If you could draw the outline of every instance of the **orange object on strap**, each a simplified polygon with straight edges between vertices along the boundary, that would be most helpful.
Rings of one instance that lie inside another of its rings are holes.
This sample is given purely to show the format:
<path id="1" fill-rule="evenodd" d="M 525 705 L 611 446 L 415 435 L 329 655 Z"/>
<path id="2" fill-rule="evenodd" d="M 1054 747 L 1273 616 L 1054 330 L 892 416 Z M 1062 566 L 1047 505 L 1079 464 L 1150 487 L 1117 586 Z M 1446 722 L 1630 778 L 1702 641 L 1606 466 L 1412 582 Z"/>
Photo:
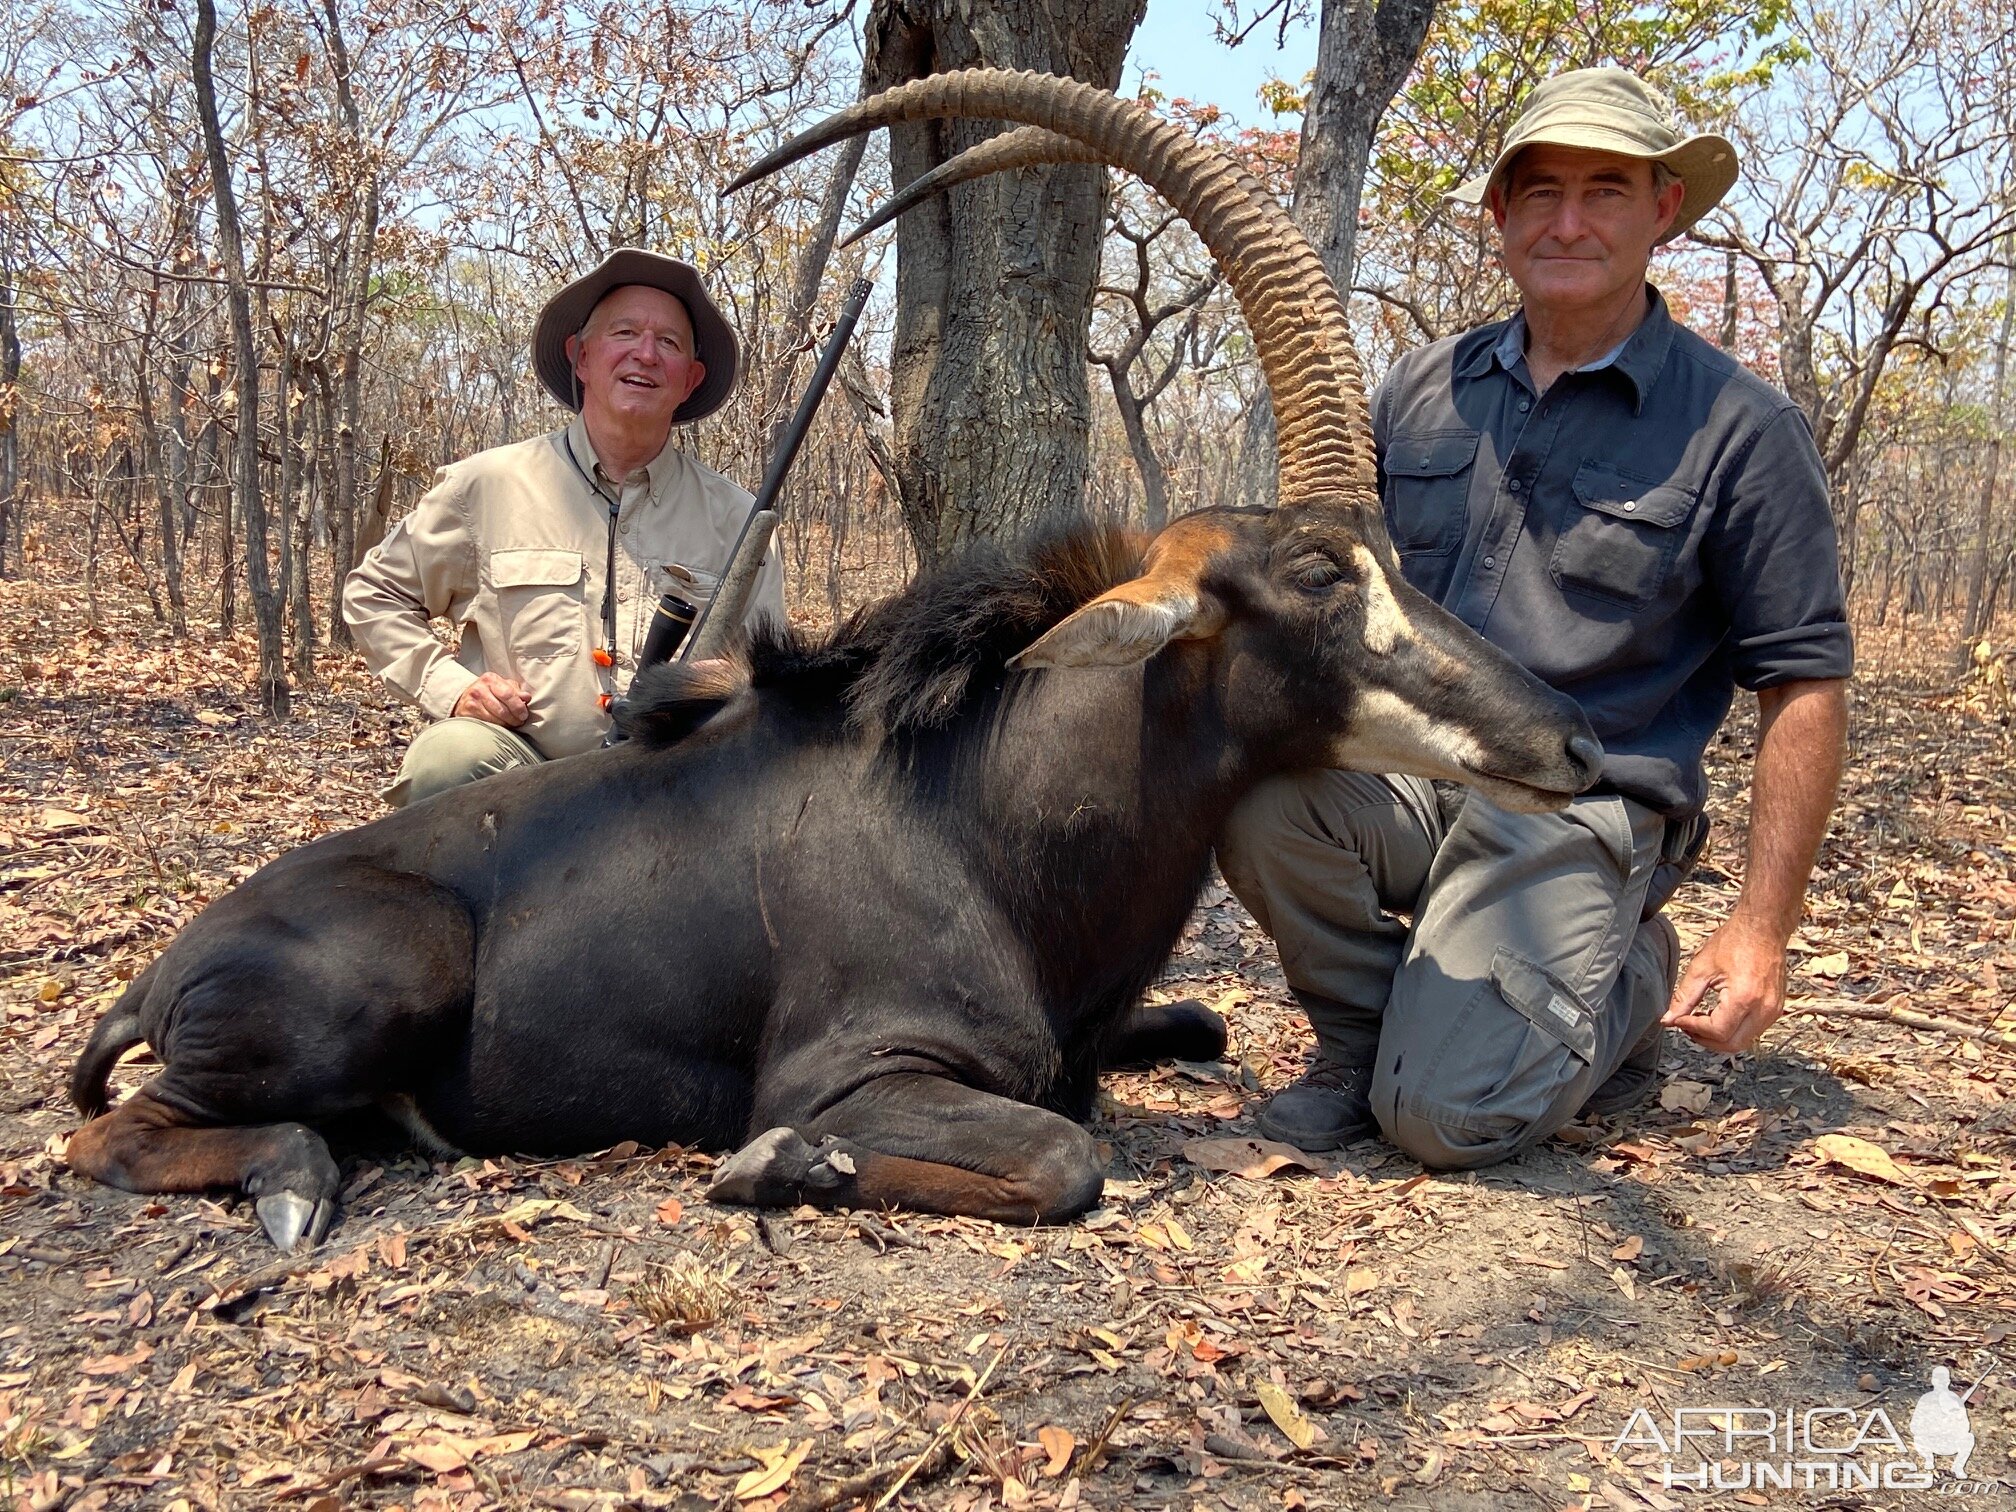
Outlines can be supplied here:
<path id="1" fill-rule="evenodd" d="M 609 649 L 602 647 L 597 647 L 592 650 L 592 658 L 596 665 L 605 668 L 614 667 L 614 658 L 612 653 Z"/>

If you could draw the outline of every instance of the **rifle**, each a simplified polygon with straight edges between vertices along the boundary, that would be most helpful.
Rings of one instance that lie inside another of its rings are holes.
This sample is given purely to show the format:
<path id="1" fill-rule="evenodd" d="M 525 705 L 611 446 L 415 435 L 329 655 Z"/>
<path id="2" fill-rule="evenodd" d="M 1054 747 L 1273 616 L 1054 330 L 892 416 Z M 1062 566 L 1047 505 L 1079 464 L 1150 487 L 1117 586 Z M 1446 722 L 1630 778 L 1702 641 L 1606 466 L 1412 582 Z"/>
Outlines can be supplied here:
<path id="1" fill-rule="evenodd" d="M 775 505 L 784 481 L 834 375 L 874 285 L 862 277 L 853 283 L 790 424 L 771 458 L 764 477 L 732 549 L 727 568 L 678 657 L 683 661 L 720 656 L 742 620 L 779 519 Z M 653 635 L 661 622 L 654 617 Z M 660 615 L 667 613 L 661 600 Z"/>
<path id="2" fill-rule="evenodd" d="M 709 602 L 699 610 L 678 591 L 661 596 L 637 663 L 636 674 L 676 656 L 682 661 L 720 656 L 742 621 L 780 517 L 775 506 L 783 484 L 835 373 L 874 286 L 862 277 L 852 284 L 819 360 L 788 426 L 769 462 L 763 480 L 735 540 L 727 566 Z M 602 742 L 608 747 L 627 738 L 614 726 Z"/>

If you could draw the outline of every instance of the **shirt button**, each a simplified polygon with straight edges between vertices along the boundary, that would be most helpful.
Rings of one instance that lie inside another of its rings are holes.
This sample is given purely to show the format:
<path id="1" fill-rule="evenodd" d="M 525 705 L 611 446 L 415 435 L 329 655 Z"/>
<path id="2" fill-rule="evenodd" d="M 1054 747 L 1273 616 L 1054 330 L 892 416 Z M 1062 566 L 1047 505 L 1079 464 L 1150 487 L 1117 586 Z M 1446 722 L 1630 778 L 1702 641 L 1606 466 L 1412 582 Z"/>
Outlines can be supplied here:
<path id="1" fill-rule="evenodd" d="M 1523 481 L 1515 477 L 1508 481 L 1507 486 L 1510 492 L 1517 494 L 1523 491 Z"/>
<path id="2" fill-rule="evenodd" d="M 1517 408 L 1520 413 L 1527 413 L 1530 409 L 1530 401 L 1526 399 L 1521 399 L 1518 403 Z"/>
<path id="3" fill-rule="evenodd" d="M 1491 569 L 1495 568 L 1495 557 L 1487 555 L 1483 560 L 1482 565 L 1487 569 Z"/>
<path id="4" fill-rule="evenodd" d="M 1622 505 L 1625 512 L 1634 512 L 1638 507 L 1638 501 L 1634 500 L 1629 500 Z"/>
<path id="5" fill-rule="evenodd" d="M 619 524 L 619 533 L 626 536 L 630 531 L 630 523 L 626 521 Z"/>

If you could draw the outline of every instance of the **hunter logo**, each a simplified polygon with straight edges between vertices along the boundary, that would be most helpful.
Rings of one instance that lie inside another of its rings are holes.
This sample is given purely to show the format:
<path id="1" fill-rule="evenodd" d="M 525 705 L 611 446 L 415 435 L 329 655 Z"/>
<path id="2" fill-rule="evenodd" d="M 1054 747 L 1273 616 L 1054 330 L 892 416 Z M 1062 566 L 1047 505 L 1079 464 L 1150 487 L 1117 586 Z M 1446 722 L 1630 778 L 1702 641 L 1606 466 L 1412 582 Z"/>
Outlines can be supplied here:
<path id="1" fill-rule="evenodd" d="M 1667 1489 L 1738 1491 L 1775 1489 L 1829 1491 L 1933 1489 L 1952 1495 L 1993 1489 L 1988 1482 L 1965 1480 L 1966 1466 L 1976 1444 L 1966 1403 L 1988 1378 L 1984 1375 L 1962 1396 L 1950 1390 L 1950 1371 L 1943 1365 L 1932 1370 L 1931 1388 L 1918 1398 L 1908 1422 L 1908 1443 L 1884 1408 L 1825 1405 L 1676 1407 L 1664 1427 L 1647 1408 L 1636 1409 L 1610 1448 L 1613 1456 L 1627 1449 L 1654 1450 L 1660 1457 L 1660 1482 Z M 1950 1468 L 1942 1475 L 1936 1462 L 1951 1457 Z"/>

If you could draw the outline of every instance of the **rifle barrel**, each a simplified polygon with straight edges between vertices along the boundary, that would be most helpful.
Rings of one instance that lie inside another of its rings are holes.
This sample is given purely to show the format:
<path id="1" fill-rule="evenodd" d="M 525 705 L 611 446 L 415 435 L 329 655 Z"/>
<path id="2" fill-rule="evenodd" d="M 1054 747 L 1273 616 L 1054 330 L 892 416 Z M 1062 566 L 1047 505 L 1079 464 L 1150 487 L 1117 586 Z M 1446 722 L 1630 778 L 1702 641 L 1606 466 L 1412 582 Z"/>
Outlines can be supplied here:
<path id="1" fill-rule="evenodd" d="M 681 652 L 681 661 L 718 655 L 743 619 L 763 557 L 779 519 L 774 508 L 784 482 L 836 371 L 873 288 L 871 281 L 862 277 L 854 282 L 789 425 L 771 458 L 749 513 L 738 534 L 722 579 Z M 769 524 L 751 533 L 765 514 Z"/>

